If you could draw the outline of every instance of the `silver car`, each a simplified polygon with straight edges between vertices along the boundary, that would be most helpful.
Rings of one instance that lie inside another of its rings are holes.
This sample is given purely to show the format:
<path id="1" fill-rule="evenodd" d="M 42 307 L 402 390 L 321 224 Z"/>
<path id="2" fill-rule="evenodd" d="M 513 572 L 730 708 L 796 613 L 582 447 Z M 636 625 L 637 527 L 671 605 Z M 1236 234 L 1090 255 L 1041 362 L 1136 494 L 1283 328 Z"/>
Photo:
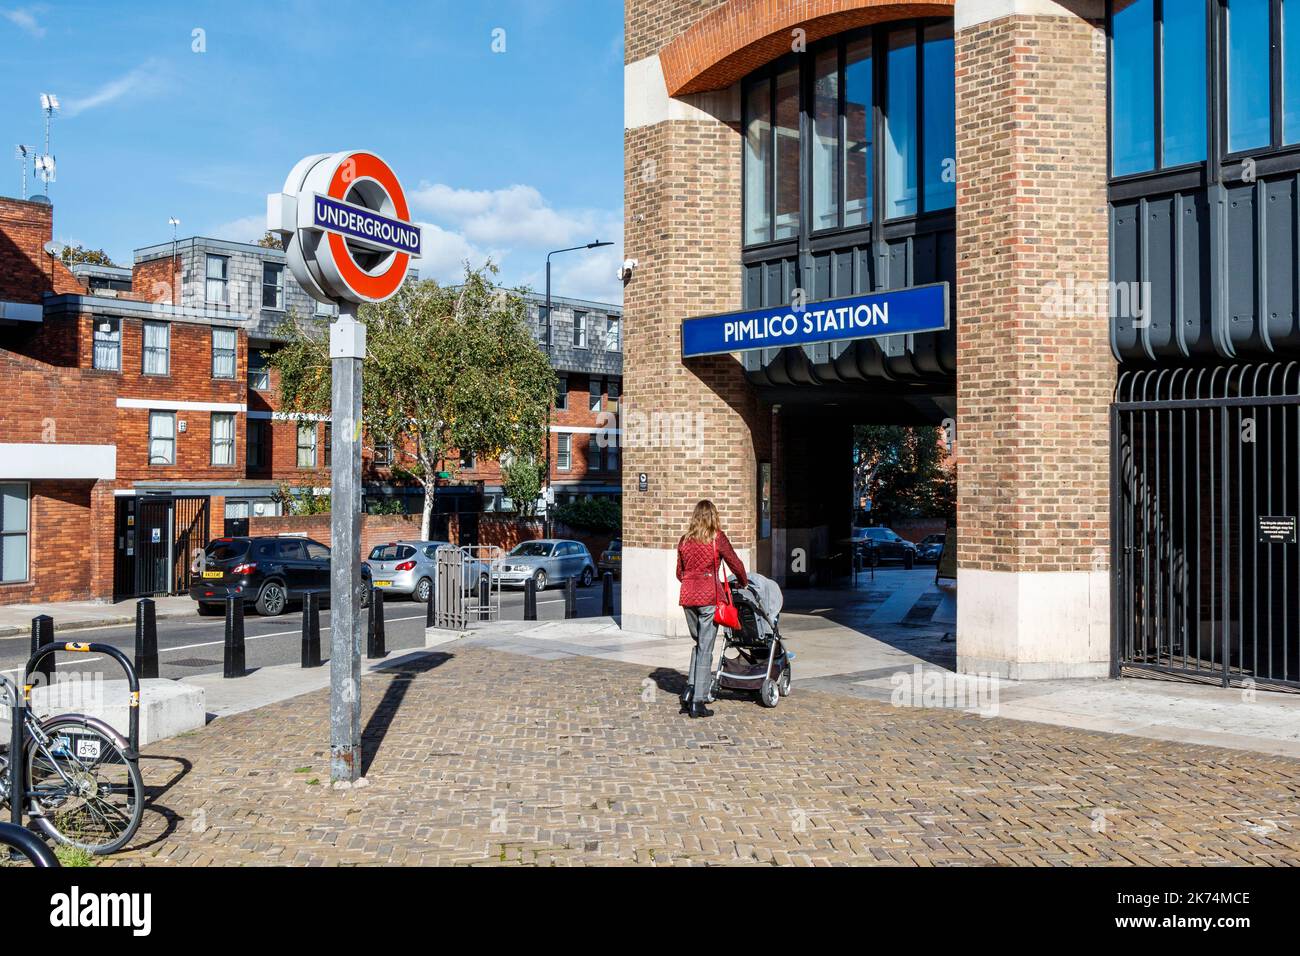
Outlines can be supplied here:
<path id="1" fill-rule="evenodd" d="M 371 582 L 386 593 L 409 595 L 412 600 L 423 603 L 428 601 L 433 582 L 436 578 L 436 557 L 438 549 L 455 547 L 446 541 L 401 541 L 375 546 L 363 566 L 363 579 L 368 586 Z M 482 575 L 487 573 L 488 567 L 483 561 L 466 560 L 464 566 L 465 588 L 475 590 Z"/>
<path id="2" fill-rule="evenodd" d="M 539 591 L 554 583 L 562 583 L 574 578 L 583 587 L 589 586 L 595 578 L 595 564 L 586 546 L 580 542 L 567 539 L 540 539 L 522 542 L 500 559 L 495 570 L 494 580 L 506 587 L 523 587 L 531 577 Z"/>

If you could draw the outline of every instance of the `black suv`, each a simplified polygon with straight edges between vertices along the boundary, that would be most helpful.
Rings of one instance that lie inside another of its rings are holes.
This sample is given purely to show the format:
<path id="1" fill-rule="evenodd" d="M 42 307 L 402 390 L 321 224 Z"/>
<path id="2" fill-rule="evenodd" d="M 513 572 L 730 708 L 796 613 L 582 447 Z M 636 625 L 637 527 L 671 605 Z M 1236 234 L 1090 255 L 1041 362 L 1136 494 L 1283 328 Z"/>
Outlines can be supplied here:
<path id="1" fill-rule="evenodd" d="M 323 604 L 329 599 L 330 548 L 316 541 L 299 537 L 224 537 L 212 541 L 206 548 L 189 594 L 197 602 L 200 615 L 220 614 L 228 597 L 242 596 L 246 604 L 252 602 L 258 614 L 272 617 L 283 612 L 291 601 L 301 599 L 306 593 L 314 591 L 324 594 Z"/>

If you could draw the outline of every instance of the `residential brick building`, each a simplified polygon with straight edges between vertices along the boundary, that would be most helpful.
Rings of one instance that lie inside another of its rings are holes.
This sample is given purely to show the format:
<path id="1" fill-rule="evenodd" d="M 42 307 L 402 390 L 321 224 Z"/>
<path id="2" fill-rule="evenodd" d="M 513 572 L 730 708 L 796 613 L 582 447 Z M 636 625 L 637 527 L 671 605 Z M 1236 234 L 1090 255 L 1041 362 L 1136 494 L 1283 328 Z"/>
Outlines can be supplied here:
<path id="1" fill-rule="evenodd" d="M 625 7 L 625 251 L 640 264 L 626 290 L 624 621 L 641 630 L 679 631 L 672 549 L 696 499 L 713 498 L 745 562 L 786 583 L 840 549 L 851 531 L 850 428 L 857 422 L 946 425 L 958 464 L 958 667 L 1024 678 L 1114 674 L 1129 666 L 1237 680 L 1300 682 L 1300 603 L 1280 597 L 1300 560 L 1295 551 L 1300 381 L 1292 362 L 1300 346 L 1300 274 L 1295 253 L 1300 124 L 1284 93 L 1300 87 L 1300 57 L 1289 50 L 1295 1 L 893 0 L 629 0 Z M 687 319 L 792 323 L 850 300 L 901 303 L 900 293 L 943 283 L 947 322 L 915 333 L 799 338 L 784 346 L 751 340 L 734 352 L 683 359 Z"/>
<path id="2" fill-rule="evenodd" d="M 309 299 L 286 270 L 283 251 L 250 244 L 192 237 L 137 250 L 132 269 L 82 264 L 68 268 L 45 249 L 53 234 L 50 205 L 0 198 L 0 483 L 4 528 L 0 603 L 170 593 L 186 587 L 194 552 L 216 534 L 245 532 L 251 519 L 283 513 L 285 493 L 328 493 L 331 440 L 328 416 L 284 413 L 278 406 L 276 374 L 266 359 L 279 343 L 277 328 L 290 311 L 325 323 L 335 310 Z M 551 474 L 562 494 L 617 494 L 617 451 L 592 455 L 586 441 L 598 426 L 589 395 L 594 387 L 603 408 L 617 400 L 621 373 L 616 307 L 559 299 L 551 323 L 570 342 L 553 353 L 569 397 L 554 413 Z M 451 463 L 437 495 L 439 513 L 501 507 L 500 475 L 494 463 Z M 393 479 L 393 451 L 367 442 L 363 459 L 368 504 L 397 497 L 405 511 L 419 512 L 423 493 Z M 546 330 L 535 314 L 536 335 L 541 342 Z"/>

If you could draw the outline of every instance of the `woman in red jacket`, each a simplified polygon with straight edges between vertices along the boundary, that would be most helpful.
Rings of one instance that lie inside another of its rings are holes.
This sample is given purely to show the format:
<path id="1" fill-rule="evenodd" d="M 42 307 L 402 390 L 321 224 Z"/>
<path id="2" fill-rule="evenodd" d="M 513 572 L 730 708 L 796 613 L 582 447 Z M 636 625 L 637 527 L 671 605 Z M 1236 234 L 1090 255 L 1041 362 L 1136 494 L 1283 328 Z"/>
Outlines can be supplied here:
<path id="1" fill-rule="evenodd" d="M 743 587 L 747 584 L 746 572 L 720 525 L 717 509 L 711 501 L 703 500 L 696 505 L 688 529 L 677 545 L 677 578 L 681 582 L 679 602 L 685 613 L 690 634 L 696 645 L 691 660 L 686 691 L 682 694 L 682 710 L 693 718 L 713 716 L 713 712 L 705 707 L 711 688 L 713 656 L 717 628 L 713 618 L 720 587 L 728 586 L 717 577 L 719 561 L 724 561 Z"/>

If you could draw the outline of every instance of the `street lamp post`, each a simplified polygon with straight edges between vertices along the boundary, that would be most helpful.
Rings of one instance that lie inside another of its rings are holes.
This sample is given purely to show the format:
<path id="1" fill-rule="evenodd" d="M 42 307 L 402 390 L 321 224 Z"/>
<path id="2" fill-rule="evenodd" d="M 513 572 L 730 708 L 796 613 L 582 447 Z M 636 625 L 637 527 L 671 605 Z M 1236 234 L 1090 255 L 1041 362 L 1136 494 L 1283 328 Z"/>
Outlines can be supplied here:
<path id="1" fill-rule="evenodd" d="M 551 292 L 551 256 L 565 252 L 592 249 L 614 245 L 613 242 L 597 240 L 587 244 L 550 251 L 546 256 L 545 277 L 545 314 L 546 346 L 548 357 L 553 355 L 552 343 L 553 333 L 551 318 L 552 297 Z M 545 459 L 546 489 L 550 489 L 551 481 L 550 440 L 550 411 L 548 406 L 547 434 L 545 438 Z M 549 536 L 551 527 L 550 505 L 548 501 L 545 522 L 544 533 Z"/>

